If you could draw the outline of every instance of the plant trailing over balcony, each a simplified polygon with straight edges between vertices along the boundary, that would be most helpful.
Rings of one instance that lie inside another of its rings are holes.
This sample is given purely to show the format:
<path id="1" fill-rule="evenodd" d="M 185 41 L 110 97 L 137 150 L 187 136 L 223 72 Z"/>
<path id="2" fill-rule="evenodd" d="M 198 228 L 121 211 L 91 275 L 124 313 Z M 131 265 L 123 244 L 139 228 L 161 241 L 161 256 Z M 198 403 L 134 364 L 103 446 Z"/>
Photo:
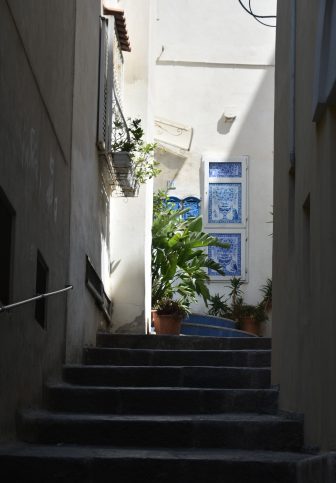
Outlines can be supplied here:
<path id="1" fill-rule="evenodd" d="M 111 145 L 114 169 L 119 180 L 126 180 L 128 184 L 136 186 L 136 185 L 144 183 L 148 180 L 156 176 L 160 173 L 159 164 L 155 159 L 154 155 L 156 143 L 146 143 L 144 140 L 144 132 L 141 126 L 141 119 L 129 119 L 125 124 L 123 119 L 118 118 L 114 120 L 113 127 L 112 145 Z"/>

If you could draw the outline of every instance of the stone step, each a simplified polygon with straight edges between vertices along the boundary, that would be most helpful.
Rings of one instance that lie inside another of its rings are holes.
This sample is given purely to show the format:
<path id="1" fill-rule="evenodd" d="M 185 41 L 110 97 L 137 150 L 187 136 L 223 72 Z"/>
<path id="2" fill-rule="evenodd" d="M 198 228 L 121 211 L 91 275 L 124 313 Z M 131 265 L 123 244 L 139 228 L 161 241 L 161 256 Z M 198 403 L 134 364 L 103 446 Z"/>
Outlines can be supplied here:
<path id="1" fill-rule="evenodd" d="M 273 389 L 209 389 L 187 388 L 136 388 L 130 387 L 120 388 L 89 386 L 78 386 L 66 384 L 47 385 L 46 391 L 47 407 L 52 410 L 68 412 L 85 412 L 127 414 L 211 414 L 229 412 L 253 412 L 273 414 L 277 411 L 278 390 Z"/>
<path id="2" fill-rule="evenodd" d="M 98 347 L 130 348 L 137 349 L 169 349 L 178 350 L 182 349 L 193 350 L 218 350 L 271 349 L 271 339 L 259 337 L 248 337 L 244 338 L 226 337 L 178 336 L 139 335 L 119 334 L 110 334 L 101 332 L 97 334 L 96 342 Z"/>
<path id="3" fill-rule="evenodd" d="M 241 414 L 201 415 L 162 415 L 140 415 L 132 416 L 62 413 L 34 410 L 27 410 L 20 413 L 18 417 L 18 434 L 23 441 L 48 444 L 65 443 L 109 445 L 121 447 L 155 447 L 190 448 L 197 447 L 264 450 L 281 451 L 298 451 L 302 448 L 303 440 L 303 421 L 299 419 L 288 419 L 280 416 L 245 413 Z"/>
<path id="4" fill-rule="evenodd" d="M 64 445 L 46 446 L 19 444 L 0 446 L 0 462 L 2 475 L 10 475 L 10 481 L 17 483 L 26 483 L 30 481 L 37 483 L 104 483 L 116 475 L 116 481 L 123 483 L 145 482 L 150 483 L 204 483 L 208 481 L 214 483 L 298 483 L 297 475 L 298 466 L 310 461 L 311 455 L 298 453 L 208 449 L 191 449 L 187 450 L 161 449 L 118 449 L 106 447 L 76 447 Z"/>
<path id="5" fill-rule="evenodd" d="M 166 366 L 170 365 L 207 366 L 205 365 L 216 366 L 255 367 L 269 367 L 271 364 L 271 350 L 206 350 L 202 351 L 196 350 L 185 350 L 135 349 L 101 348 L 85 348 L 83 358 L 85 364 L 98 365 L 109 365 L 113 364 L 120 365 L 153 365 L 157 366 L 162 365 Z"/>
<path id="6" fill-rule="evenodd" d="M 134 387 L 191 387 L 228 388 L 248 388 L 252 389 L 261 388 L 269 388 L 270 384 L 271 372 L 269 368 L 212 367 L 211 366 L 201 367 L 194 366 L 190 367 L 186 366 L 112 366 L 68 365 L 63 367 L 63 378 L 65 382 L 75 384 L 86 385 Z"/>

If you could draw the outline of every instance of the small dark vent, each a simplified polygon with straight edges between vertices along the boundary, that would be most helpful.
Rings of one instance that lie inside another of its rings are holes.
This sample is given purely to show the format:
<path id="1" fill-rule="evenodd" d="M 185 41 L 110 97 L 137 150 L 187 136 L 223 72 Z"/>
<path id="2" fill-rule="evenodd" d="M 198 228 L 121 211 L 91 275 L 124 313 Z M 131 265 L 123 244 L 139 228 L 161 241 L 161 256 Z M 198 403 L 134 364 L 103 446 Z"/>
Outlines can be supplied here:
<path id="1" fill-rule="evenodd" d="M 0 249 L 0 300 L 1 304 L 5 305 L 9 303 L 10 299 L 11 266 L 12 260 L 12 245 L 14 222 L 15 212 L 1 188 L 0 189 L 0 220 L 1 226 Z"/>
<path id="2" fill-rule="evenodd" d="M 47 292 L 48 278 L 48 268 L 39 250 L 37 255 L 36 276 L 36 295 L 44 294 Z M 46 299 L 42 299 L 35 302 L 35 318 L 42 328 L 46 328 L 46 306 L 47 302 Z"/>

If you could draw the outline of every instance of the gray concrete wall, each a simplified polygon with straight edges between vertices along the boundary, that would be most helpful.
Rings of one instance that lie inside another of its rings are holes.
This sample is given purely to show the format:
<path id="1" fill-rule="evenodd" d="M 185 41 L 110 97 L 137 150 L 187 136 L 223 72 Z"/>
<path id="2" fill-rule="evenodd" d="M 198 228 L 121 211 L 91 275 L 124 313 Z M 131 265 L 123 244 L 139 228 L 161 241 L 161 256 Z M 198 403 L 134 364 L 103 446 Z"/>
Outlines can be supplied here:
<path id="1" fill-rule="evenodd" d="M 87 254 L 98 274 L 102 273 L 102 242 L 108 247 L 109 227 L 109 203 L 102 193 L 96 145 L 98 86 L 100 0 L 0 0 L 0 185 L 16 212 L 15 223 L 13 271 L 11 302 L 31 297 L 35 294 L 37 250 L 41 252 L 49 268 L 49 290 L 61 289 L 69 280 L 74 286 L 74 290 L 66 296 L 62 295 L 49 299 L 47 309 L 47 330 L 43 330 L 35 319 L 33 304 L 0 316 L 0 440 L 15 436 L 14 412 L 22 407 L 41 404 L 43 385 L 47 380 L 58 378 L 63 360 L 80 361 L 83 344 L 94 344 L 97 327 L 103 318 L 85 284 L 85 263 Z"/>
<path id="2" fill-rule="evenodd" d="M 0 1 L 0 184 L 16 213 L 11 301 L 29 298 L 35 294 L 35 283 L 37 250 L 40 250 L 49 268 L 49 289 L 53 290 L 64 287 L 68 277 L 70 186 L 69 135 L 71 131 L 72 103 L 74 2 L 68 0 L 59 2 L 30 0 L 20 1 Z M 43 382 L 49 377 L 57 374 L 64 357 L 66 296 L 62 295 L 48 300 L 47 311 L 47 330 L 43 330 L 34 318 L 34 305 L 29 305 L 0 316 L 0 438 L 4 439 L 13 435 L 15 410 L 23 405 L 40 403 Z"/>
<path id="3" fill-rule="evenodd" d="M 315 58 L 319 0 L 313 0 L 308 9 L 305 0 L 297 0 L 296 99 L 295 105 L 296 119 L 296 160 L 295 177 L 289 174 L 290 130 L 290 0 L 278 2 L 276 65 L 274 210 L 273 303 L 273 383 L 280 384 L 280 407 L 285 410 L 292 410 L 305 413 L 305 444 L 319 446 L 323 449 L 334 449 L 336 445 L 336 387 L 334 383 L 336 368 L 335 345 L 336 335 L 335 312 L 336 307 L 335 288 L 336 259 L 335 254 L 336 230 L 334 219 L 336 204 L 335 188 L 336 172 L 335 158 L 336 144 L 335 132 L 336 122 L 336 110 L 330 107 L 318 124 L 312 123 L 314 79 L 316 69 Z M 305 201 L 310 194 L 310 216 L 305 209 Z"/>
<path id="4" fill-rule="evenodd" d="M 99 45 L 100 26 L 99 28 L 100 0 L 76 0 L 76 25 L 74 86 L 72 148 L 71 186 L 70 263 L 70 279 L 76 288 L 68 305 L 67 350 L 67 360 L 72 362 L 81 360 L 82 348 L 83 344 L 94 344 L 97 325 L 104 320 L 102 314 L 97 308 L 91 295 L 85 285 L 85 258 L 87 254 L 99 276 L 102 272 L 101 261 L 101 245 L 102 239 L 108 237 L 109 228 L 106 224 L 108 207 L 108 203 L 101 191 L 100 176 L 96 145 L 98 89 Z"/>
<path id="5" fill-rule="evenodd" d="M 23 42 L 31 63 L 34 74 L 38 83 L 41 94 L 53 121 L 55 133 L 59 139 L 66 160 L 70 162 L 71 146 L 71 135 L 73 84 L 74 42 L 75 31 L 74 27 L 76 2 L 72 0 L 8 0 Z"/>

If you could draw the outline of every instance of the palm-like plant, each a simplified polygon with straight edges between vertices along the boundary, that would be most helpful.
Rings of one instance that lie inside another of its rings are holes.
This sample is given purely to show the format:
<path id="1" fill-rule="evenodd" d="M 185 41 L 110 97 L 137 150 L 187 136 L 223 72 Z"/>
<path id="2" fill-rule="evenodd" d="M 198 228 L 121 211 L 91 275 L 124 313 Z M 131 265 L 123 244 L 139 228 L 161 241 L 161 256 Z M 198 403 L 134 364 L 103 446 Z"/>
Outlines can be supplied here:
<path id="1" fill-rule="evenodd" d="M 265 311 L 268 312 L 272 309 L 272 279 L 268 278 L 266 281 L 266 283 L 262 286 L 260 290 L 263 294 L 263 298 L 261 302 L 261 303 L 264 307 Z"/>
<path id="2" fill-rule="evenodd" d="M 243 282 L 241 278 L 233 277 L 230 281 L 230 291 L 227 299 L 222 295 L 216 294 L 210 298 L 210 307 L 209 314 L 234 320 L 239 324 L 241 324 L 243 317 L 249 316 L 254 318 L 258 322 L 263 322 L 268 318 L 266 313 L 270 310 L 272 301 L 272 280 L 268 278 L 266 282 L 260 289 L 264 296 L 260 302 L 256 305 L 246 304 L 244 301 L 244 296 L 243 291 L 241 288 Z"/>
<path id="3" fill-rule="evenodd" d="M 183 215 L 189 209 L 174 209 L 169 203 L 167 194 L 160 192 L 154 196 L 154 216 L 152 230 L 152 305 L 154 309 L 164 297 L 170 299 L 177 297 L 188 307 L 195 300 L 197 296 L 201 296 L 206 304 L 211 297 L 207 285 L 209 278 L 207 270 L 209 268 L 225 275 L 220 265 L 209 257 L 204 250 L 209 245 L 228 248 L 227 244 L 220 243 L 216 238 L 202 231 L 202 217 L 183 219 Z"/>

